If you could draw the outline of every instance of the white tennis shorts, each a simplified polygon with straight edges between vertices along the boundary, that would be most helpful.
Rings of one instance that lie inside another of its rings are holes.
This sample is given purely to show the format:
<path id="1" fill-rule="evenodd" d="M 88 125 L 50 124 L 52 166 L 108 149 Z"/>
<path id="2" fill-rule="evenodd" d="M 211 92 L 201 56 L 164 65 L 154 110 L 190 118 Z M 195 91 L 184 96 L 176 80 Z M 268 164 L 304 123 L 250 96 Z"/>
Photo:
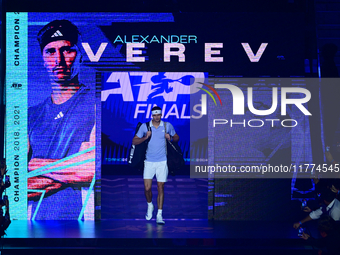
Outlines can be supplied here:
<path id="1" fill-rule="evenodd" d="M 156 175 L 157 182 L 167 182 L 168 171 L 167 162 L 167 161 L 156 162 L 152 162 L 144 161 L 144 171 L 143 178 L 146 179 L 154 179 L 152 178 Z"/>

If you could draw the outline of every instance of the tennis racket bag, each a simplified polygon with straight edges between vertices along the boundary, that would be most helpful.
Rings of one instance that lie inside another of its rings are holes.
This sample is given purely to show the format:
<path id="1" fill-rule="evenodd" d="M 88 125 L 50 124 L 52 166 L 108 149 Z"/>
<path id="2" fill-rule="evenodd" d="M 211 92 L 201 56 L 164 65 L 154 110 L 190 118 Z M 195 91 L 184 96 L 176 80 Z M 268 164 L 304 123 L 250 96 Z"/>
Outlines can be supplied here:
<path id="1" fill-rule="evenodd" d="M 133 168 L 141 170 L 145 169 L 144 168 L 144 161 L 146 156 L 146 152 L 151 136 L 150 138 L 141 143 L 142 144 L 134 145 L 132 144 L 129 151 L 128 158 L 128 165 Z M 137 125 L 135 132 L 135 136 L 136 135 L 142 125 L 142 124 L 140 121 Z M 146 122 L 147 129 L 150 130 L 149 122 Z"/>

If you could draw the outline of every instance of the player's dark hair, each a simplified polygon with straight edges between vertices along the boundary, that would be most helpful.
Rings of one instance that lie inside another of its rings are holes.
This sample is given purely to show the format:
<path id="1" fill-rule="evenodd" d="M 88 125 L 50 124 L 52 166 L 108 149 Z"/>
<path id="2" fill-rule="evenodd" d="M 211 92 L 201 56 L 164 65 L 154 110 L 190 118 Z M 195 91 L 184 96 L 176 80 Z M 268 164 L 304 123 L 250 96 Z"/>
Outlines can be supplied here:
<path id="1" fill-rule="evenodd" d="M 162 110 L 160 107 L 156 106 L 154 107 L 153 107 L 151 111 L 158 110 Z"/>

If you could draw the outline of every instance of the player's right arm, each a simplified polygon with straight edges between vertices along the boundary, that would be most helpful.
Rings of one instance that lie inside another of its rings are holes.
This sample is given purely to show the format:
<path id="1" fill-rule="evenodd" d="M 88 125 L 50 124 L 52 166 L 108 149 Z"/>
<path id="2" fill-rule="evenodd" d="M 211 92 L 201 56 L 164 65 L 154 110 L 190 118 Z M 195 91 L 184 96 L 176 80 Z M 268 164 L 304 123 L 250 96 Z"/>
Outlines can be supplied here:
<path id="1" fill-rule="evenodd" d="M 144 123 L 139 129 L 135 136 L 134 137 L 132 141 L 132 144 L 135 145 L 141 144 L 143 142 L 148 139 L 151 135 L 151 131 L 147 131 L 146 125 Z"/>
<path id="2" fill-rule="evenodd" d="M 148 139 L 151 135 L 151 131 L 148 131 L 144 137 L 140 138 L 136 135 L 135 136 L 132 141 L 132 144 L 135 145 L 141 144 L 143 142 Z"/>

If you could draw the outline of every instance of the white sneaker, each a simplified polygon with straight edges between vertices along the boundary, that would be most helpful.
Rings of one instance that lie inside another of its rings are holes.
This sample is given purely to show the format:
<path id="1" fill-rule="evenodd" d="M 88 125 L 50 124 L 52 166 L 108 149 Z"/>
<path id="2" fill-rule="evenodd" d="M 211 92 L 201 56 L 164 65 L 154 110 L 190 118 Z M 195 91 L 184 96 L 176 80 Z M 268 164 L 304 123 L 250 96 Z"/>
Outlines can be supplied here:
<path id="1" fill-rule="evenodd" d="M 150 220 L 152 217 L 153 212 L 154 208 L 153 204 L 149 205 L 148 206 L 147 212 L 145 216 L 146 220 Z"/>
<path id="2" fill-rule="evenodd" d="M 165 223 L 162 217 L 162 215 L 157 215 L 156 222 L 158 224 L 164 225 Z"/>

